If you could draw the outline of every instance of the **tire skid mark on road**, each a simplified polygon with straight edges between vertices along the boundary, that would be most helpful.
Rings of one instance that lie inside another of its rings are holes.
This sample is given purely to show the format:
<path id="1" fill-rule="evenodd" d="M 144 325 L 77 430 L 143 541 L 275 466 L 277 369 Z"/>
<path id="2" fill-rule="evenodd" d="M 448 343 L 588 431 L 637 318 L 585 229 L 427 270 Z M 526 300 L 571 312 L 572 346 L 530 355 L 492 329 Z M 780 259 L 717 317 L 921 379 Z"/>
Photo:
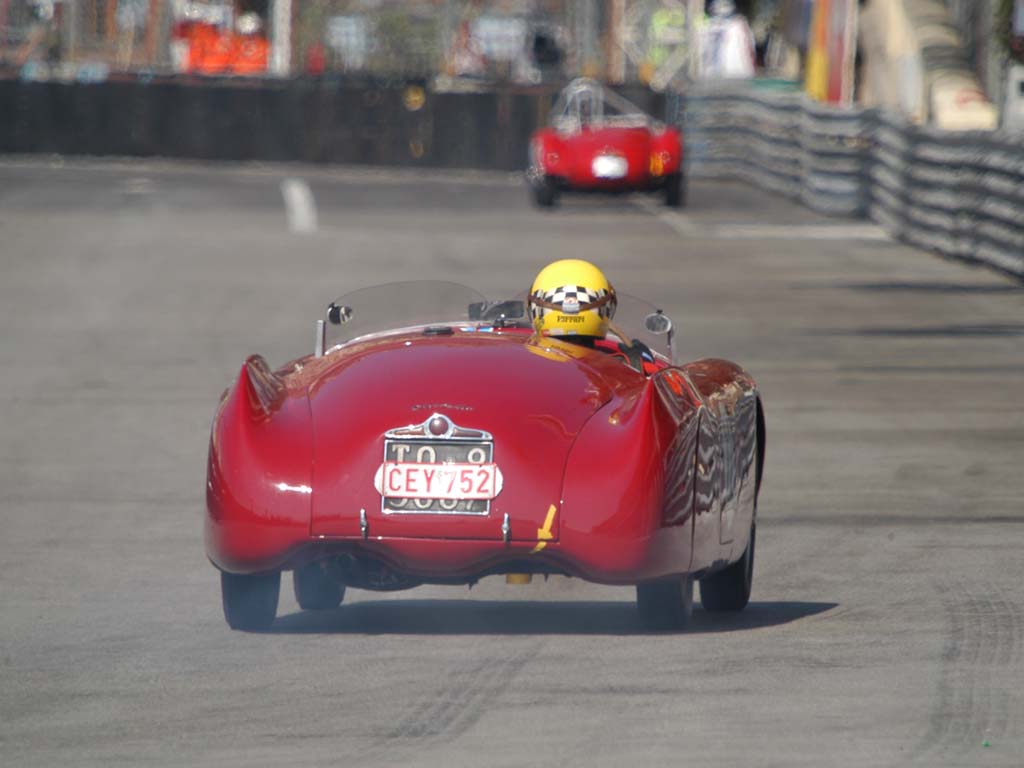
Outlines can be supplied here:
<path id="1" fill-rule="evenodd" d="M 450 676 L 441 691 L 429 693 L 420 700 L 404 718 L 384 734 L 384 739 L 434 738 L 443 736 L 454 737 L 471 727 L 485 710 L 484 701 L 492 701 L 506 689 L 513 679 L 535 654 L 535 649 L 531 648 L 504 659 L 484 659 Z"/>
<path id="2" fill-rule="evenodd" d="M 941 659 L 941 669 L 926 733 L 917 750 L 918 757 L 936 751 L 974 751 L 987 742 L 995 745 L 1009 737 L 1016 724 L 1010 721 L 1009 713 L 1013 707 L 1011 688 L 1017 682 L 1006 677 L 1006 671 L 1019 667 L 1024 656 L 1024 608 L 996 585 L 983 583 L 969 585 L 961 580 L 937 583 L 947 624 L 947 632 Z"/>
<path id="3" fill-rule="evenodd" d="M 372 762 L 391 750 L 418 749 L 427 744 L 449 742 L 470 729 L 499 698 L 521 671 L 536 655 L 544 641 L 536 641 L 513 655 L 503 658 L 483 658 L 472 664 L 462 666 L 446 677 L 441 690 L 433 688 L 422 693 L 408 707 L 404 714 L 398 713 L 393 726 L 379 732 L 370 744 L 358 756 L 361 761 Z"/>

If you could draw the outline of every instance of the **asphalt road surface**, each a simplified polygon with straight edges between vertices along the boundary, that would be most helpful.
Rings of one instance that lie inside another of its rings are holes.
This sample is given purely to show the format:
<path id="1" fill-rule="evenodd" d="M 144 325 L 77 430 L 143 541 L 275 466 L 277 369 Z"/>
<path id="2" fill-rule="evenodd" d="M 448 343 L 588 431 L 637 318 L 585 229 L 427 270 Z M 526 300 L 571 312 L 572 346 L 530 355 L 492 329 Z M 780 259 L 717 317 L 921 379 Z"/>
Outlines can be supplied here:
<path id="1" fill-rule="evenodd" d="M 0 760 L 3 766 L 193 765 L 522 766 L 1022 766 L 1024 754 L 1024 289 L 1006 277 L 894 244 L 868 223 L 829 219 L 736 183 L 695 183 L 690 208 L 675 214 L 641 198 L 578 199 L 549 214 L 531 209 L 520 181 L 503 175 L 334 170 L 296 166 L 214 166 L 7 159 L 0 162 Z M 752 605 L 740 615 L 720 619 L 696 610 L 691 632 L 645 634 L 634 614 L 633 591 L 557 578 L 516 587 L 491 578 L 473 588 L 429 587 L 385 595 L 352 590 L 336 613 L 299 613 L 286 578 L 277 623 L 266 635 L 231 632 L 222 619 L 217 574 L 204 557 L 201 533 L 208 428 L 217 399 L 248 353 L 261 352 L 275 365 L 312 349 L 314 322 L 330 299 L 354 287 L 399 279 L 440 278 L 472 284 L 495 298 L 525 289 L 540 265 L 562 257 L 585 257 L 602 265 L 619 289 L 649 298 L 676 318 L 682 355 L 734 358 L 758 378 L 766 403 L 768 444 Z"/>

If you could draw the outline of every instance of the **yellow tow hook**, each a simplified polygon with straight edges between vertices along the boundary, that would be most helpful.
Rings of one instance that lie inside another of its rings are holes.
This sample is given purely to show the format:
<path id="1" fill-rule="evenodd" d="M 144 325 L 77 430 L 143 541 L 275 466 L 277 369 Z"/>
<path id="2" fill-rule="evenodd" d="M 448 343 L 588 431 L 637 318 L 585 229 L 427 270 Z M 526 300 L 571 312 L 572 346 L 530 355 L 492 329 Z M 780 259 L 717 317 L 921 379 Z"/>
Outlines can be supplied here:
<path id="1" fill-rule="evenodd" d="M 545 548 L 548 541 L 552 539 L 553 535 L 551 531 L 556 513 L 556 508 L 553 503 L 549 508 L 542 528 L 538 528 L 537 535 L 538 541 L 536 546 L 531 550 L 530 554 L 536 554 Z"/>

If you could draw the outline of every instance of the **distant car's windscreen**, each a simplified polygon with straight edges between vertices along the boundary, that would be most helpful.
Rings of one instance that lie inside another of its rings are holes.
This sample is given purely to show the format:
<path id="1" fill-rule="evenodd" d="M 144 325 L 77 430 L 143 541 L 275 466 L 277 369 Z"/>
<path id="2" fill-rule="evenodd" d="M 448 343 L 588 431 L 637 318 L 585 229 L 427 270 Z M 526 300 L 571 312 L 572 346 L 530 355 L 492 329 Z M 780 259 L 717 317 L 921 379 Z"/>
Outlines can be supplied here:
<path id="1" fill-rule="evenodd" d="M 574 131 L 585 125 L 595 127 L 642 127 L 649 126 L 651 119 L 641 109 L 613 91 L 596 82 L 578 79 L 564 89 L 552 109 L 552 124 L 561 130 Z"/>

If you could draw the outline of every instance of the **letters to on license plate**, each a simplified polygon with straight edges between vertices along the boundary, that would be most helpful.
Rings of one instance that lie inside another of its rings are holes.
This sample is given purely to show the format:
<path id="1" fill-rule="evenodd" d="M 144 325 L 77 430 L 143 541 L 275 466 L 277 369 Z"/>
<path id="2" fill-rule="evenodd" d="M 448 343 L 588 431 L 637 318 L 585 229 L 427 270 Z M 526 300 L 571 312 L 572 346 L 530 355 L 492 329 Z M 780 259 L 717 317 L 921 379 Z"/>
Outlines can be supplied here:
<path id="1" fill-rule="evenodd" d="M 490 501 L 501 492 L 502 476 L 499 468 L 493 461 L 493 444 L 489 442 L 406 441 L 385 440 L 385 459 L 378 469 L 375 478 L 375 487 L 382 497 L 382 511 L 397 513 L 488 514 Z"/>

